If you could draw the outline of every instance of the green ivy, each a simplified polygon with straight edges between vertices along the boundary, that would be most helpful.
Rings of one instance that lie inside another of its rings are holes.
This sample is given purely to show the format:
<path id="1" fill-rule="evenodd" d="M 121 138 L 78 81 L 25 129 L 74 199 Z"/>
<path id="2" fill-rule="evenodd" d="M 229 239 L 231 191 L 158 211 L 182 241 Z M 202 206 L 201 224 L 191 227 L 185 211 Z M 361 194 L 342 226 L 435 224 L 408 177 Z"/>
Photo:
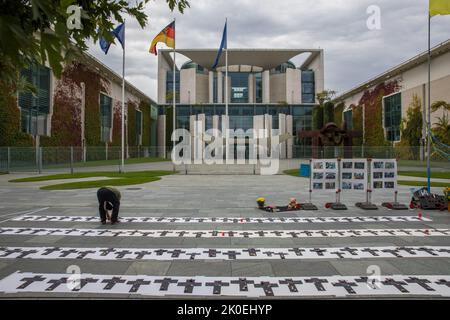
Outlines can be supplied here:
<path id="1" fill-rule="evenodd" d="M 151 120 L 150 115 L 151 111 L 151 107 L 149 103 L 141 101 L 140 105 L 140 109 L 142 112 L 143 122 L 143 126 L 142 131 L 143 129 L 142 145 L 145 146 L 150 146 L 151 142 L 150 140 L 151 128 Z"/>
<path id="2" fill-rule="evenodd" d="M 345 108 L 345 104 L 342 102 L 338 104 L 337 104 L 334 109 L 334 121 L 338 127 L 341 127 L 343 123 L 342 117 L 343 119 L 343 113 Z"/>

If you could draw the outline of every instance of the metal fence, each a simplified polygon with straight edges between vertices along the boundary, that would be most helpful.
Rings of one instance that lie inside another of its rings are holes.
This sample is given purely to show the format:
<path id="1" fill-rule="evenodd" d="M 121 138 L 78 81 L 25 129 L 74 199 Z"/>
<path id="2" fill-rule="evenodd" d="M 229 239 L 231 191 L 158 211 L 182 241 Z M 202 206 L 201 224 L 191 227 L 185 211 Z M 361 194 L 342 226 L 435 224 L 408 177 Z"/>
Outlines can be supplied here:
<path id="1" fill-rule="evenodd" d="M 30 147 L 0 147 L 0 172 L 69 172 L 87 170 L 87 168 L 103 167 L 109 167 L 108 170 L 119 170 L 121 154 L 121 147 L 42 147 L 38 148 Z M 377 158 L 386 159 L 396 158 L 400 160 L 411 160 L 411 166 L 420 165 L 420 160 L 424 161 L 425 157 L 422 147 L 369 147 L 359 146 L 350 148 L 340 147 L 326 147 L 316 148 L 309 146 L 294 146 L 292 152 L 292 158 L 282 157 L 284 169 L 294 168 L 303 160 L 314 158 Z M 154 158 L 170 160 L 171 148 L 167 148 L 164 158 L 164 148 L 140 146 L 136 147 L 127 147 L 126 152 L 126 165 L 138 164 L 152 161 Z M 446 159 L 440 157 L 436 154 L 432 154 L 433 164 L 450 171 L 450 162 Z M 255 171 L 252 165 L 244 170 L 251 172 Z"/>
<path id="2" fill-rule="evenodd" d="M 72 171 L 76 168 L 80 168 L 102 166 L 120 166 L 121 154 L 121 147 L 115 147 L 41 147 L 37 148 L 33 147 L 0 147 L 0 172 L 32 172 L 53 171 Z M 131 161 L 134 159 L 141 159 L 145 162 L 155 158 L 163 157 L 163 150 L 158 147 L 128 147 L 125 151 L 125 157 L 127 162 L 136 163 L 140 161 Z"/>

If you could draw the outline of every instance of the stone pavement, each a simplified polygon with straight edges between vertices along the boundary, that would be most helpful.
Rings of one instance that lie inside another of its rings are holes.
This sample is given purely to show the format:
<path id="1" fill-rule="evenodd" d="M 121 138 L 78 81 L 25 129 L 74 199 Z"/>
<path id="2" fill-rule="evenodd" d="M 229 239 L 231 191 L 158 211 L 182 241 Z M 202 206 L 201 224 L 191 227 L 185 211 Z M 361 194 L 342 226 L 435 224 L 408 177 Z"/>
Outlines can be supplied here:
<path id="1" fill-rule="evenodd" d="M 162 298 L 179 297 L 294 297 L 450 297 L 450 216 L 449 212 L 392 211 L 381 207 L 376 211 L 364 211 L 355 207 L 354 203 L 364 201 L 364 194 L 344 193 L 341 200 L 350 208 L 346 211 L 332 211 L 324 208 L 324 203 L 334 200 L 334 194 L 312 194 L 312 202 L 319 206 L 319 211 L 300 211 L 292 213 L 266 213 L 255 208 L 255 199 L 263 195 L 269 203 L 285 205 L 290 197 L 295 197 L 301 202 L 307 200 L 308 180 L 286 176 L 223 175 L 183 175 L 164 176 L 160 181 L 142 185 L 119 188 L 123 194 L 120 215 L 124 218 L 122 224 L 101 226 L 93 217 L 97 216 L 96 190 L 52 191 L 38 190 L 48 182 L 13 184 L 6 181 L 20 175 L 0 176 L 0 297 L 38 297 L 47 298 L 64 297 L 103 298 L 126 297 Z M 392 194 L 381 192 L 373 195 L 373 202 L 378 205 L 393 198 Z M 410 187 L 399 187 L 399 201 L 409 204 Z M 72 273 L 81 270 L 81 279 Z M 432 190 L 441 193 L 441 188 Z"/>

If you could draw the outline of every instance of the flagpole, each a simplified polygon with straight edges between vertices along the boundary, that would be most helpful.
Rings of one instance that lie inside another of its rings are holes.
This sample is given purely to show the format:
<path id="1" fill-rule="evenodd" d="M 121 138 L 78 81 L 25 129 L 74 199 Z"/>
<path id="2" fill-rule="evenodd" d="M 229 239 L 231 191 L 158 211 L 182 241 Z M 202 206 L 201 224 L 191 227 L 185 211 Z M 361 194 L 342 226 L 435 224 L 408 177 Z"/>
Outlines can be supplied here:
<path id="1" fill-rule="evenodd" d="M 226 19 L 226 40 L 225 57 L 226 63 L 225 82 L 225 97 L 226 101 L 225 102 L 226 112 L 226 116 L 228 116 L 228 102 L 229 98 L 228 96 L 229 92 L 228 85 L 228 36 L 227 17 Z"/>
<path id="2" fill-rule="evenodd" d="M 174 36 L 173 57 L 173 92 L 172 96 L 173 108 L 173 131 L 177 130 L 176 129 L 176 84 L 175 86 L 176 78 L 176 31 L 176 27 L 175 23 L 176 19 L 174 18 Z M 175 148 L 175 141 L 173 141 L 173 147 L 172 152 L 174 152 Z M 174 172 L 175 170 L 175 164 L 174 166 Z"/>
<path id="3" fill-rule="evenodd" d="M 120 172 L 123 173 L 125 172 L 124 169 L 125 145 L 125 140 L 124 136 L 125 132 L 124 126 L 125 122 L 124 116 L 125 118 L 125 20 L 124 23 L 124 27 L 123 25 L 124 30 L 123 45 L 123 58 L 122 79 L 122 100 L 121 121 L 121 159 Z"/>
<path id="4" fill-rule="evenodd" d="M 428 18 L 428 98 L 427 104 L 428 114 L 427 119 L 428 117 L 427 124 L 427 184 L 428 192 L 431 192 L 431 163 L 430 165 L 431 159 L 431 16 L 429 11 Z"/>

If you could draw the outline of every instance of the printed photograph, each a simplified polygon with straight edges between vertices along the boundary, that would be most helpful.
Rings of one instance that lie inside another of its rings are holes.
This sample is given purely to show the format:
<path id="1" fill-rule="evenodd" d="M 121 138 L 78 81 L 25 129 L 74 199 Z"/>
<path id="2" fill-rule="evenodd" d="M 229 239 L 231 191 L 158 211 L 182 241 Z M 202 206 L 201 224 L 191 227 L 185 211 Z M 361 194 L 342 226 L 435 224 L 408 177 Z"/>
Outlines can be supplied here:
<path id="1" fill-rule="evenodd" d="M 374 172 L 373 174 L 373 178 L 376 179 L 383 179 L 383 172 Z"/>
<path id="2" fill-rule="evenodd" d="M 316 170 L 322 170 L 323 168 L 323 162 L 315 162 L 313 168 Z"/>
<path id="3" fill-rule="evenodd" d="M 319 183 L 315 182 L 313 184 L 313 189 L 323 189 L 323 183 Z"/>
<path id="4" fill-rule="evenodd" d="M 377 181 L 373 182 L 373 188 L 376 189 L 382 189 L 383 187 L 383 182 L 381 181 Z"/>
<path id="5" fill-rule="evenodd" d="M 393 162 L 386 162 L 385 165 L 385 169 L 394 169 L 395 167 L 395 163 Z"/>
<path id="6" fill-rule="evenodd" d="M 365 173 L 357 172 L 355 172 L 354 175 L 354 179 L 357 180 L 364 180 L 365 178 Z"/>
<path id="7" fill-rule="evenodd" d="M 384 175 L 385 178 L 394 178 L 395 176 L 395 172 L 385 172 Z"/>
<path id="8" fill-rule="evenodd" d="M 347 180 L 352 179 L 352 173 L 350 172 L 346 172 L 342 173 L 342 179 L 343 179 Z"/>
<path id="9" fill-rule="evenodd" d="M 334 189 L 336 189 L 336 183 L 334 182 L 330 183 L 332 182 L 327 182 L 325 185 L 325 189 L 329 190 Z"/>
<path id="10" fill-rule="evenodd" d="M 332 180 L 336 179 L 336 173 L 326 173 L 326 179 L 328 180 Z"/>
<path id="11" fill-rule="evenodd" d="M 336 163 L 334 162 L 326 162 L 326 169 L 333 170 L 337 169 L 336 168 Z"/>
<path id="12" fill-rule="evenodd" d="M 373 162 L 373 168 L 376 169 L 383 169 L 384 167 L 384 162 Z"/>
<path id="13" fill-rule="evenodd" d="M 393 189 L 395 186 L 394 182 L 385 182 L 385 188 L 388 189 Z"/>
<path id="14" fill-rule="evenodd" d="M 366 184 L 362 183 L 355 183 L 354 186 L 354 190 L 364 190 L 364 185 Z"/>
<path id="15" fill-rule="evenodd" d="M 344 160 L 342 167 L 343 165 L 343 169 L 352 169 L 353 167 L 353 162 L 345 162 Z"/>
<path id="16" fill-rule="evenodd" d="M 361 170 L 365 169 L 365 162 L 356 162 L 354 163 L 355 169 L 359 169 Z"/>
<path id="17" fill-rule="evenodd" d="M 317 173 L 319 172 L 315 172 L 313 175 L 313 179 L 316 180 L 322 180 L 324 176 L 324 173 L 321 172 Z"/>
<path id="18" fill-rule="evenodd" d="M 342 189 L 344 190 L 348 190 L 352 189 L 352 183 L 350 182 L 343 182 L 342 185 Z"/>

